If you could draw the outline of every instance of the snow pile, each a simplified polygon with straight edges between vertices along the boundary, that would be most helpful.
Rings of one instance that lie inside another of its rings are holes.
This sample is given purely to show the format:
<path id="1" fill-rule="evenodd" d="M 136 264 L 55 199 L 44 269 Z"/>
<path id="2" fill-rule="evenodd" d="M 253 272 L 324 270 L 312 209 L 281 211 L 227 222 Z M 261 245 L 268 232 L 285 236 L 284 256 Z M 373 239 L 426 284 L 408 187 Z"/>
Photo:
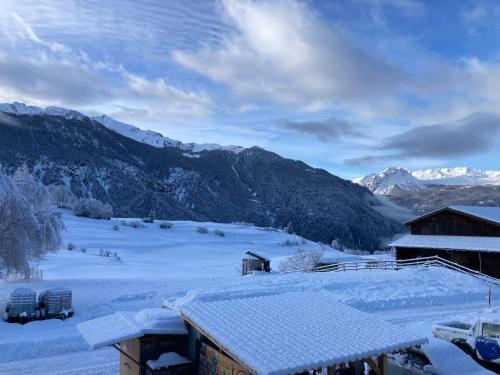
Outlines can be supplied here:
<path id="1" fill-rule="evenodd" d="M 182 364 L 191 363 L 187 358 L 183 357 L 178 354 L 174 352 L 168 352 L 160 355 L 160 357 L 156 360 L 149 360 L 146 362 L 149 367 L 154 370 Z"/>
<path id="2" fill-rule="evenodd" d="M 426 343 L 427 339 L 423 336 L 412 333 L 378 318 L 337 302 L 334 294 L 326 292 L 303 292 L 201 303 L 193 303 L 180 306 L 180 313 L 204 332 L 218 345 L 228 350 L 229 354 L 237 359 L 253 372 L 263 375 L 273 375 L 297 373 L 305 369 L 324 367 L 328 365 L 344 363 L 382 354 Z"/>
<path id="3" fill-rule="evenodd" d="M 471 357 L 467 355 L 459 348 L 453 344 L 443 340 L 431 338 L 428 344 L 423 346 L 422 349 L 431 361 L 432 365 L 428 370 L 438 375 L 458 374 L 477 375 L 493 375 L 494 373 L 486 369 L 474 361 Z"/>
<path id="4" fill-rule="evenodd" d="M 84 339 L 92 349 L 96 349 L 130 339 L 141 337 L 146 334 L 187 334 L 187 330 L 182 320 L 178 314 L 170 310 L 159 308 L 143 310 L 137 313 L 120 311 L 113 314 L 80 323 L 76 325 L 78 330 Z"/>
<path id="5" fill-rule="evenodd" d="M 165 333 L 174 334 L 186 334 L 187 332 L 184 322 L 180 319 L 179 314 L 175 311 L 164 308 L 150 308 L 148 309 L 144 309 L 138 312 L 134 317 L 135 321 L 141 326 L 144 334 L 161 334 Z"/>

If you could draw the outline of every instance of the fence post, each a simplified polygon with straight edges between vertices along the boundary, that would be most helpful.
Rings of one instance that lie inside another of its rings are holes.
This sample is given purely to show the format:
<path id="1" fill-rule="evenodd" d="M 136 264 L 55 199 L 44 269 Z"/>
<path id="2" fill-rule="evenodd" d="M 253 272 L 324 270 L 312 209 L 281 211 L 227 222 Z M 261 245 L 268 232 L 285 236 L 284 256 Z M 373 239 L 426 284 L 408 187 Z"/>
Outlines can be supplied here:
<path id="1" fill-rule="evenodd" d="M 488 305 L 489 309 L 491 309 L 492 295 L 492 289 L 491 285 L 489 285 L 488 298 Z"/>

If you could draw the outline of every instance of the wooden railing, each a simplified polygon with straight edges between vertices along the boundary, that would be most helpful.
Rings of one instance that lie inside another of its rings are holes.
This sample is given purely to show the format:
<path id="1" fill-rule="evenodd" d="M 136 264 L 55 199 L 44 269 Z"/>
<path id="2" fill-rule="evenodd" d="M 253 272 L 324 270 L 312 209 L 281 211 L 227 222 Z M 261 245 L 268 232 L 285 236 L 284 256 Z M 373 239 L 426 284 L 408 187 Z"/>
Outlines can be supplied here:
<path id="1" fill-rule="evenodd" d="M 426 257 L 403 260 L 368 260 L 352 262 L 347 262 L 321 266 L 311 269 L 310 272 L 337 272 L 346 271 L 369 270 L 375 269 L 382 270 L 397 270 L 405 268 L 426 267 L 441 267 L 453 270 L 482 280 L 495 285 L 500 286 L 500 279 L 495 278 L 475 270 L 469 268 L 438 256 L 429 256 L 431 257 Z M 300 272 L 298 271 L 289 271 L 286 273 L 293 272 Z"/>

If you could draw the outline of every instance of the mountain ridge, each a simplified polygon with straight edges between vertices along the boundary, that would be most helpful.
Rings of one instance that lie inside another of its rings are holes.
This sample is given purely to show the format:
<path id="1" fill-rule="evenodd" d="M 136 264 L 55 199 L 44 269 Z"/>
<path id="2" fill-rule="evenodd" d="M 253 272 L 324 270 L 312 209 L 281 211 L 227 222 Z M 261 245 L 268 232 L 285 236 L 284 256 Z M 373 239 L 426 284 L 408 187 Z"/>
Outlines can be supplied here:
<path id="1" fill-rule="evenodd" d="M 30 110 L 30 114 L 24 113 L 4 112 L 0 119 L 0 162 L 7 173 L 11 174 L 22 164 L 26 164 L 44 184 L 64 185 L 79 197 L 92 197 L 111 204 L 117 217 L 146 217 L 153 209 L 159 219 L 225 222 L 247 222 L 266 227 L 285 227 L 289 230 L 312 240 L 329 243 L 336 238 L 347 247 L 371 250 L 379 249 L 382 241 L 402 229 L 401 225 L 387 218 L 373 208 L 380 203 L 368 189 L 301 162 L 287 159 L 258 147 L 247 148 L 237 153 L 221 149 L 200 151 L 197 157 L 186 156 L 187 151 L 177 147 L 156 147 L 125 136 L 108 128 L 96 120 L 86 116 L 64 115 Z"/>
<path id="2" fill-rule="evenodd" d="M 390 167 L 378 173 L 374 173 L 352 180 L 354 182 L 366 187 L 376 194 L 386 195 L 390 194 L 395 189 L 406 191 L 418 190 L 430 185 L 459 185 L 463 186 L 492 185 L 500 185 L 500 171 L 490 171 L 465 167 L 440 168 L 417 170 L 410 171 L 402 167 Z"/>

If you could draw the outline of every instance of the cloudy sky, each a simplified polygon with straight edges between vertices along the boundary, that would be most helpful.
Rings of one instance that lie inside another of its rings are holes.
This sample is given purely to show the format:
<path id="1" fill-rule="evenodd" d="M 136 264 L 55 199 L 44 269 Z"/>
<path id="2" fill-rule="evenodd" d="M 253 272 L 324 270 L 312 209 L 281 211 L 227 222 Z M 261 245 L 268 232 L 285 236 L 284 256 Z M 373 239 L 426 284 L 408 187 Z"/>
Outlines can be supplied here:
<path id="1" fill-rule="evenodd" d="M 39 106 L 57 105 L 73 108 L 89 114 L 107 114 L 117 119 L 185 141 L 210 142 L 248 146 L 257 145 L 348 178 L 393 166 L 420 168 L 464 165 L 486 169 L 500 169 L 500 2 L 493 0 L 436 1 L 400 0 L 340 0 L 322 1 L 274 0 L 252 1 L 239 0 L 101 1 L 0 0 L 0 102 L 20 101 Z"/>

